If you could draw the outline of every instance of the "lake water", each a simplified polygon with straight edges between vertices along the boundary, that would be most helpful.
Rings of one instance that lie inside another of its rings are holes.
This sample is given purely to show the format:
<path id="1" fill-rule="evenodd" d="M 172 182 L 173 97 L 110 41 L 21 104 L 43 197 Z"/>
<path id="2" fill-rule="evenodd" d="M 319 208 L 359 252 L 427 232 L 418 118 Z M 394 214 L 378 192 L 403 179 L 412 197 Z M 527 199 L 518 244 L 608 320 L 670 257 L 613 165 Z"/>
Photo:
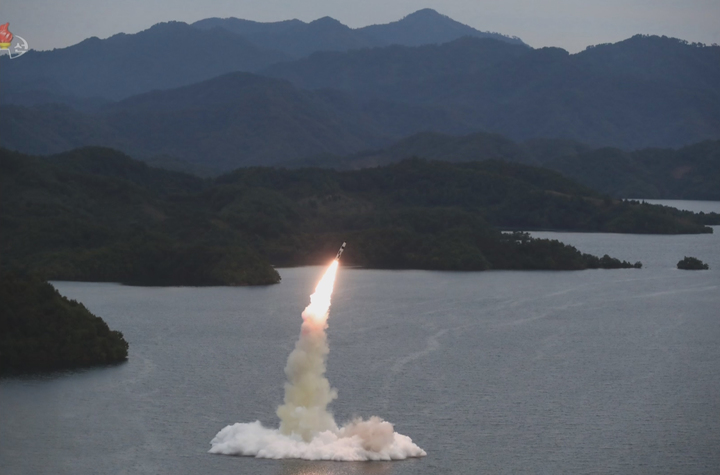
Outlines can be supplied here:
<path id="1" fill-rule="evenodd" d="M 109 284 L 56 282 L 63 295 L 79 300 L 130 341 L 130 361 L 117 367 L 0 380 L 0 472 L 4 474 L 371 474 L 508 473 L 717 474 L 720 466 L 720 227 L 711 235 L 662 236 L 564 233 L 532 233 L 570 243 L 584 251 L 644 262 L 643 269 L 566 272 L 491 272 L 471 273 L 345 269 L 339 271 L 329 322 L 328 378 L 340 393 L 332 408 L 339 423 L 355 415 L 384 417 L 428 452 L 427 457 L 399 462 L 314 462 L 208 455 L 212 437 L 229 423 L 258 421 L 276 427 L 275 409 L 283 398 L 284 364 L 299 332 L 300 314 L 324 268 L 281 269 L 282 284 L 263 288 L 142 288 Z M 674 264 L 687 254 L 711 264 L 710 271 L 679 271 Z"/>

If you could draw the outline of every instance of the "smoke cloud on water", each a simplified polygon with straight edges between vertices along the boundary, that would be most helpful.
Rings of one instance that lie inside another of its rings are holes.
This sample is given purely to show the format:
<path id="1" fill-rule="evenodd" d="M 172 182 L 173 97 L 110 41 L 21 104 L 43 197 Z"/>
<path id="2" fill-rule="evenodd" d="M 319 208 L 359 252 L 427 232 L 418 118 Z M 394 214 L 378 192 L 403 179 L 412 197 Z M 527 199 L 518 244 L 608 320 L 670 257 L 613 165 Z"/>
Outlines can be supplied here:
<path id="1" fill-rule="evenodd" d="M 327 356 L 329 352 L 326 332 L 329 309 L 338 263 L 337 258 L 332 263 L 310 297 L 311 302 L 302 314 L 303 321 L 299 338 L 287 361 L 284 403 L 276 410 L 280 421 L 279 429 L 264 428 L 259 421 L 251 423 L 238 423 L 225 427 L 211 441 L 210 453 L 250 456 L 275 459 L 290 458 L 313 460 L 359 461 L 374 460 L 397 460 L 413 457 L 425 456 L 426 452 L 412 442 L 410 438 L 395 432 L 392 424 L 375 416 L 367 420 L 355 419 L 341 427 L 337 425 L 332 414 L 326 408 L 338 396 L 325 376 Z"/>

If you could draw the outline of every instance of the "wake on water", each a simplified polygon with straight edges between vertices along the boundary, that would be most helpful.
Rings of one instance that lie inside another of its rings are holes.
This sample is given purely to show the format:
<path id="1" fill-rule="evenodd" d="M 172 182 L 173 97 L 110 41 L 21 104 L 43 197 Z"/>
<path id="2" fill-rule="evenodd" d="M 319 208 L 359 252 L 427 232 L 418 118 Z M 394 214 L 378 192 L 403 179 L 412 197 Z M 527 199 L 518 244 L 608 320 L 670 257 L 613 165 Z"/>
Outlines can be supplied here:
<path id="1" fill-rule="evenodd" d="M 277 414 L 281 422 L 279 429 L 264 428 L 259 421 L 252 423 L 238 423 L 225 427 L 212 439 L 210 453 L 278 459 L 287 458 L 345 461 L 394 460 L 425 456 L 426 452 L 415 444 L 409 437 L 396 433 L 392 424 L 375 416 L 367 420 L 356 419 L 339 428 L 326 406 L 338 395 L 325 376 L 327 356 L 329 352 L 326 331 L 331 297 L 338 264 L 337 258 L 328 269 L 311 296 L 311 303 L 302 314 L 303 322 L 299 339 L 289 357 L 285 370 L 286 376 L 284 404 L 278 408 Z"/>

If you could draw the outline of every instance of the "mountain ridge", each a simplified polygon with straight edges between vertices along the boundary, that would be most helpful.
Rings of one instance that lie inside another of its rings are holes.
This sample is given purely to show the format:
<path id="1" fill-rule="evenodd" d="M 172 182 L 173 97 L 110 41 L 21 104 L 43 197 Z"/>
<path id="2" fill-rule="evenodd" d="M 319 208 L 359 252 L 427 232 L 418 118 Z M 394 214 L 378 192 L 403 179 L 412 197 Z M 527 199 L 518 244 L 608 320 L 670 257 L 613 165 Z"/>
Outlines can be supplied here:
<path id="1" fill-rule="evenodd" d="M 594 47 L 573 55 L 559 48 L 532 49 L 491 40 L 465 37 L 448 43 L 411 48 L 395 46 L 342 53 L 320 52 L 300 60 L 272 65 L 260 73 L 289 80 L 299 87 L 310 89 L 334 88 L 365 97 L 382 98 L 410 104 L 450 107 L 458 111 L 465 111 L 475 129 L 504 134 L 515 140 L 549 137 L 580 141 L 595 146 L 611 146 L 627 149 L 655 146 L 674 147 L 720 137 L 720 47 L 692 45 L 684 41 L 663 37 L 638 35 L 622 42 Z M 647 58 L 648 50 L 656 55 Z M 637 67 L 636 63 L 653 67 Z"/>
<path id="2" fill-rule="evenodd" d="M 136 34 L 118 34 L 104 40 L 93 37 L 66 48 L 40 52 L 30 51 L 23 57 L 23 61 L 3 65 L 3 86 L 0 96 L 3 102 L 23 102 L 17 96 L 36 94 L 46 91 L 54 94 L 86 98 L 99 97 L 115 100 L 156 89 L 165 89 L 191 84 L 235 70 L 255 71 L 271 63 L 288 59 L 283 53 L 260 48 L 236 34 L 220 29 L 201 31 L 181 22 L 167 22 L 157 24 Z"/>
<path id="3" fill-rule="evenodd" d="M 352 49 L 386 46 L 388 42 L 374 37 L 359 29 L 352 29 L 328 16 L 307 23 L 297 20 L 263 23 L 248 20 L 209 18 L 190 24 L 176 21 L 162 22 L 134 34 L 118 33 L 105 39 L 91 37 L 71 46 L 45 51 L 29 51 L 20 62 L 7 63 L 7 58 L 0 57 L 3 68 L 3 87 L 0 91 L 0 102 L 30 105 L 48 102 L 60 102 L 83 108 L 89 108 L 105 101 L 122 99 L 139 93 L 182 86 L 234 71 L 256 72 L 271 64 L 306 56 L 317 51 L 326 50 L 346 51 Z M 443 23 L 436 28 L 442 30 L 451 22 L 453 31 L 427 40 L 422 40 L 423 30 L 415 32 L 411 44 L 458 38 L 462 34 L 471 34 L 520 41 L 497 34 L 486 34 L 436 13 L 433 21 Z M 396 29 L 403 19 L 387 27 Z"/>
<path id="4" fill-rule="evenodd" d="M 357 29 L 388 44 L 396 44 L 408 46 L 419 46 L 425 44 L 438 44 L 452 41 L 464 36 L 471 36 L 495 39 L 515 44 L 526 45 L 521 39 L 515 36 L 509 36 L 498 33 L 481 31 L 456 21 L 449 17 L 429 8 L 425 8 L 412 13 L 397 21 L 384 24 L 369 25 Z"/>
<path id="5" fill-rule="evenodd" d="M 609 147 L 596 148 L 577 142 L 555 139 L 535 139 L 522 142 L 515 142 L 502 135 L 480 132 L 462 136 L 425 132 L 406 137 L 383 149 L 363 152 L 346 156 L 318 155 L 282 164 L 295 169 L 308 166 L 349 170 L 389 165 L 410 157 L 414 157 L 451 162 L 471 162 L 491 159 L 539 166 L 558 172 L 579 183 L 616 198 L 720 200 L 720 140 L 700 142 L 676 149 L 649 148 L 630 151 Z"/>
<path id="6" fill-rule="evenodd" d="M 307 23 L 296 19 L 265 23 L 231 17 L 223 18 L 210 18 L 193 22 L 192 26 L 203 29 L 224 28 L 247 38 L 259 45 L 269 46 L 297 58 L 303 57 L 317 51 L 343 51 L 392 45 L 417 46 L 428 44 L 437 44 L 455 40 L 464 36 L 491 38 L 516 44 L 527 45 L 518 38 L 497 33 L 483 32 L 454 20 L 431 9 L 427 8 L 409 14 L 397 21 L 356 28 L 351 28 L 330 17 L 322 17 Z"/>
<path id="7" fill-rule="evenodd" d="M 345 154 L 378 147 L 428 126 L 449 132 L 448 125 L 456 122 L 456 128 L 463 128 L 463 123 L 440 109 L 375 101 L 360 101 L 349 95 L 335 91 L 308 91 L 297 88 L 286 80 L 255 75 L 251 73 L 235 72 L 174 89 L 148 92 L 103 106 L 96 112 L 84 113 L 62 105 L 43 105 L 31 107 L 11 105 L 0 106 L 0 126 L 6 131 L 0 137 L 4 147 L 34 154 L 57 153 L 86 145 L 114 147 L 143 159 L 166 155 L 204 166 L 218 172 L 251 165 L 268 165 L 317 153 Z"/>

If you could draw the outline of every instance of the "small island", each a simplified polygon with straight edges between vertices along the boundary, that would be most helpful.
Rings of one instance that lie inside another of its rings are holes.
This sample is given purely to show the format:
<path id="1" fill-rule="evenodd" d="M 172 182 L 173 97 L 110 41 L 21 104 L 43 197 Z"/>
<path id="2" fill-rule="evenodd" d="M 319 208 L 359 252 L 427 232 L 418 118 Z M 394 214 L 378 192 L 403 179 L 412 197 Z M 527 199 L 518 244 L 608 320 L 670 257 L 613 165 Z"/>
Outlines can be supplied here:
<path id="1" fill-rule="evenodd" d="M 709 270 L 709 265 L 694 257 L 685 256 L 684 258 L 677 263 L 677 268 L 683 270 Z"/>
<path id="2" fill-rule="evenodd" d="M 127 360 L 128 344 L 121 332 L 111 330 L 103 319 L 94 315 L 80 303 L 63 297 L 52 285 L 36 276 L 9 272 L 0 275 L 0 374 L 4 375 L 75 368 L 119 363 Z"/>

